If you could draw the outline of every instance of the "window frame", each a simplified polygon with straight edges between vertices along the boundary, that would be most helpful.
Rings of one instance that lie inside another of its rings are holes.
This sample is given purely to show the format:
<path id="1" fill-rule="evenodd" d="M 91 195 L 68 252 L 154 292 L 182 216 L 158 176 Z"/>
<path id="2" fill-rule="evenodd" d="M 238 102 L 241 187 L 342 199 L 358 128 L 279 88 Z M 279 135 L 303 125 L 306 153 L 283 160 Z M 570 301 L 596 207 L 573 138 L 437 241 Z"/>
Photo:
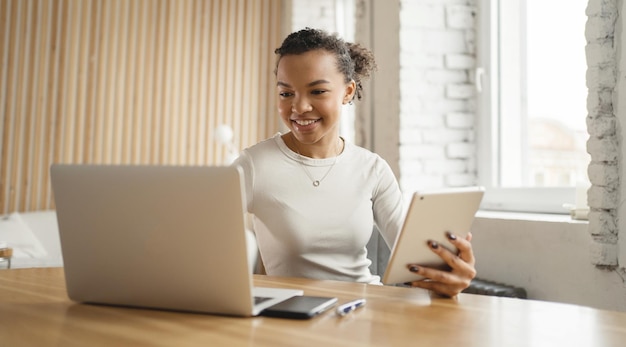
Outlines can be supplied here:
<path id="1" fill-rule="evenodd" d="M 577 187 L 551 187 L 537 188 L 533 187 L 505 188 L 499 186 L 501 180 L 500 165 L 500 158 L 506 154 L 501 131 L 503 124 L 498 115 L 501 108 L 499 101 L 500 95 L 494 94 L 500 91 L 499 84 L 499 52 L 498 48 L 499 36 L 499 0 L 479 0 L 479 9 L 477 19 L 477 65 L 475 77 L 477 93 L 477 117 L 478 121 L 477 130 L 477 140 L 478 156 L 477 167 L 479 183 L 487 189 L 480 209 L 490 210 L 539 213 L 570 214 L 566 204 L 576 205 L 582 203 L 576 201 L 577 195 Z M 510 138 L 504 137 L 509 143 Z"/>

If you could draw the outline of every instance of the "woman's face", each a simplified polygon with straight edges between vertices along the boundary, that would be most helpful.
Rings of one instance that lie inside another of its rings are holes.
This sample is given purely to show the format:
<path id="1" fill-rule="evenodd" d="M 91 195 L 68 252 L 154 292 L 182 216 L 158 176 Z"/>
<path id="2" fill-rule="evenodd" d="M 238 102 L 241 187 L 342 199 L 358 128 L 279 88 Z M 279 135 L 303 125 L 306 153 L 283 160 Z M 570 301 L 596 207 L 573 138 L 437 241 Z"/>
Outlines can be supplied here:
<path id="1" fill-rule="evenodd" d="M 302 54 L 283 56 L 278 63 L 277 70 L 278 109 L 281 118 L 299 142 L 306 144 L 321 144 L 332 145 L 336 144 L 338 133 L 338 127 L 342 106 L 350 101 L 355 91 L 355 84 L 353 80 L 346 84 L 344 76 L 337 68 L 335 55 L 323 50 L 314 50 Z"/>

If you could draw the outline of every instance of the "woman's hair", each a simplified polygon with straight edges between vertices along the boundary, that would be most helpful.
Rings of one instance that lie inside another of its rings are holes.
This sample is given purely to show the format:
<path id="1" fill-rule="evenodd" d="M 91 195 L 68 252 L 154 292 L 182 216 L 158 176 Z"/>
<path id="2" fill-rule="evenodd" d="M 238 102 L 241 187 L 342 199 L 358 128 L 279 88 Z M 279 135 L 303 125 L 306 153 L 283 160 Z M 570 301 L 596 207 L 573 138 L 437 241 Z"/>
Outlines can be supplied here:
<path id="1" fill-rule="evenodd" d="M 355 95 L 360 101 L 362 90 L 362 80 L 370 77 L 370 72 L 376 69 L 376 65 L 373 53 L 369 50 L 359 44 L 355 43 L 346 42 L 335 34 L 330 34 L 323 30 L 308 28 L 292 33 L 286 37 L 281 46 L 274 51 L 278 56 L 276 67 L 283 56 L 290 55 L 299 55 L 314 50 L 322 49 L 333 54 L 336 58 L 338 70 L 344 75 L 346 84 L 354 79 L 356 85 L 356 91 Z"/>

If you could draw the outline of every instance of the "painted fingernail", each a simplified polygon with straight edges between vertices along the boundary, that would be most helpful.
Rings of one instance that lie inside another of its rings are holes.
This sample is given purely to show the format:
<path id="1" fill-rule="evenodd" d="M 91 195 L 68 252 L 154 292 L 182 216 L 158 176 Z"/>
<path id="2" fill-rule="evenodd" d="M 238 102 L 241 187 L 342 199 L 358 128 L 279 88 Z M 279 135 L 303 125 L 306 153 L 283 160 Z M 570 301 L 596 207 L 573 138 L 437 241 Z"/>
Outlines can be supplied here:
<path id="1" fill-rule="evenodd" d="M 439 246 L 437 242 L 435 241 L 430 240 L 429 239 L 428 244 L 432 249 L 438 249 Z"/>
<path id="2" fill-rule="evenodd" d="M 419 272 L 419 267 L 414 265 L 410 266 L 409 269 L 410 271 L 415 273 Z"/>
<path id="3" fill-rule="evenodd" d="M 446 237 L 447 235 L 448 239 L 452 240 L 456 240 L 457 238 L 457 236 L 452 233 L 448 231 L 447 233 L 446 231 Z"/>

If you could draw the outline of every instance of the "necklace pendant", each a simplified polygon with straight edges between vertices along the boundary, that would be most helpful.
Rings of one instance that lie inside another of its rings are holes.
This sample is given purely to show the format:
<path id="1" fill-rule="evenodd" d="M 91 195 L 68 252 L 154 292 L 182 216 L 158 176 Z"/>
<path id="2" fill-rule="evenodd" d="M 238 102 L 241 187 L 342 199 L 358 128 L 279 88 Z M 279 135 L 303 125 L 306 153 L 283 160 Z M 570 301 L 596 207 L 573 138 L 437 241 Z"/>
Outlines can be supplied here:
<path id="1" fill-rule="evenodd" d="M 314 182 L 313 180 L 313 185 L 314 187 L 318 187 L 320 183 L 320 182 L 319 180 L 315 180 Z"/>

